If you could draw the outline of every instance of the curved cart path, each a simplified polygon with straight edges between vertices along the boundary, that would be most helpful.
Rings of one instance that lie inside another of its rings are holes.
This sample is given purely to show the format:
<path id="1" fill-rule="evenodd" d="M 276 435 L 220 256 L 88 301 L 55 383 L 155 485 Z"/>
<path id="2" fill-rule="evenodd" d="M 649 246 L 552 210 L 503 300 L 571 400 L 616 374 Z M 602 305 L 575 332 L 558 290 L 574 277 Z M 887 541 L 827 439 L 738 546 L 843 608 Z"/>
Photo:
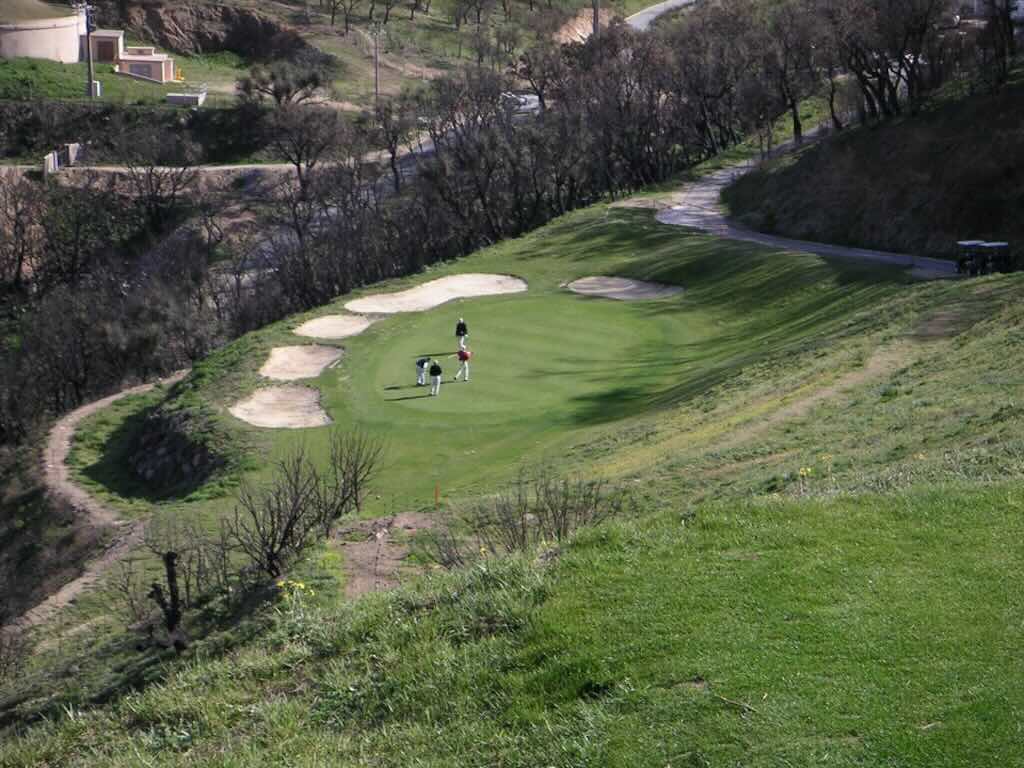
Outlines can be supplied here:
<path id="1" fill-rule="evenodd" d="M 693 5 L 697 0 L 667 0 L 647 7 L 625 19 L 626 23 L 631 27 L 640 31 L 644 31 L 648 29 L 653 21 L 665 13 L 681 8 Z"/>
<path id="2" fill-rule="evenodd" d="M 12 622 L 13 626 L 26 629 L 44 622 L 94 584 L 108 568 L 122 558 L 141 541 L 144 528 L 142 521 L 129 522 L 123 520 L 74 481 L 66 463 L 75 430 L 82 420 L 127 396 L 146 393 L 159 384 L 175 384 L 187 374 L 187 370 L 178 372 L 169 377 L 127 389 L 79 408 L 67 414 L 56 423 L 49 433 L 43 455 L 43 477 L 47 492 L 51 497 L 69 504 L 78 514 L 86 517 L 90 526 L 98 528 L 112 527 L 117 530 L 102 552 L 86 563 L 83 573 Z"/>
<path id="3" fill-rule="evenodd" d="M 721 199 L 721 191 L 737 178 L 747 173 L 757 166 L 757 162 L 746 162 L 721 169 L 685 186 L 673 196 L 671 207 L 659 211 L 655 218 L 661 223 L 694 228 L 722 238 L 755 243 L 779 249 L 809 253 L 828 258 L 855 260 L 908 267 L 915 277 L 930 279 L 955 276 L 956 264 L 946 260 L 799 240 L 760 233 L 733 222 L 727 218 Z"/>

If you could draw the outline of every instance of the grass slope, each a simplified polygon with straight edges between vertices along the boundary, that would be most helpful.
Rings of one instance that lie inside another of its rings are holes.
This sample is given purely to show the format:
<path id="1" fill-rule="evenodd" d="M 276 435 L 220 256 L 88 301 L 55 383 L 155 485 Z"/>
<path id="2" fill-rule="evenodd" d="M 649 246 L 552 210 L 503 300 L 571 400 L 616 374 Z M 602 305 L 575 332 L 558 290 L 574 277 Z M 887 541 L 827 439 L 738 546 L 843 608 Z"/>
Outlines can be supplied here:
<path id="1" fill-rule="evenodd" d="M 8 744 L 5 765 L 213 766 L 280 765 L 474 766 L 821 765 L 962 766 L 1012 764 L 1020 757 L 1017 724 L 1024 705 L 1017 654 L 1021 636 L 1022 509 L 1020 486 L 996 486 L 982 492 L 957 488 L 829 500 L 760 500 L 703 506 L 690 515 L 664 514 L 644 522 L 614 525 L 586 534 L 547 572 L 515 559 L 332 609 L 300 595 L 285 599 L 264 638 L 222 659 L 199 653 L 164 682 L 103 709 L 66 716 Z"/>
<path id="2" fill-rule="evenodd" d="M 526 294 L 459 301 L 425 313 L 402 314 L 379 321 L 361 336 L 346 339 L 343 363 L 316 379 L 331 419 L 347 427 L 360 427 L 387 442 L 387 461 L 379 480 L 380 498 L 367 504 L 368 515 L 431 504 L 436 482 L 447 497 L 475 494 L 514 474 L 519 464 L 546 461 L 565 468 L 571 447 L 623 429 L 632 419 L 651 420 L 660 412 L 686 402 L 755 363 L 784 354 L 839 327 L 866 306 L 899 293 L 905 283 L 898 272 L 827 263 L 819 259 L 724 242 L 651 223 L 648 211 L 596 208 L 570 215 L 536 234 L 494 247 L 428 277 L 471 270 L 523 276 L 531 288 Z M 219 414 L 223 429 L 275 456 L 301 441 L 322 456 L 325 430 L 266 430 L 248 427 L 225 413 L 229 406 L 263 383 L 257 373 L 272 347 L 303 342 L 289 331 L 307 317 L 341 311 L 344 301 L 253 334 L 202 361 L 181 388 L 174 406 L 204 406 Z M 578 297 L 559 287 L 564 282 L 589 274 L 619 274 L 685 285 L 685 293 L 668 301 L 632 303 Z M 469 321 L 474 354 L 471 384 L 447 382 L 436 400 L 414 386 L 414 360 L 422 354 L 444 355 L 448 379 L 455 373 L 453 327 L 460 314 Z M 76 452 L 73 456 L 87 482 L 92 474 L 88 458 Z M 214 517 L 225 512 L 216 500 L 202 502 L 204 514 Z M 420 277 L 385 286 L 388 291 L 424 279 Z M 266 468 L 249 476 L 258 482 L 269 474 Z M 83 444 L 90 440 L 88 424 L 80 433 Z"/>
<path id="3" fill-rule="evenodd" d="M 999 93 L 962 98 L 963 94 L 945 94 L 920 114 L 884 124 L 847 131 L 792 156 L 780 158 L 739 179 L 723 195 L 733 215 L 758 230 L 809 240 L 936 256 L 954 256 L 958 239 L 1007 240 L 1018 244 L 1024 236 L 1024 183 L 1019 170 L 1024 164 L 1024 133 L 1017 118 L 1024 106 L 1024 78 L 1019 75 Z"/>
<path id="4" fill-rule="evenodd" d="M 428 505 L 436 479 L 453 499 L 489 492 L 521 462 L 544 456 L 556 467 L 610 477 L 637 489 L 639 517 L 587 531 L 543 568 L 527 558 L 496 562 L 348 604 L 340 597 L 339 549 L 328 546 L 296 573 L 317 591 L 287 591 L 250 619 L 202 615 L 193 623 L 194 647 L 182 662 L 156 651 L 137 652 L 111 612 L 111 592 L 90 592 L 45 632 L 21 682 L 0 691 L 0 718 L 23 723 L 42 712 L 52 718 L 0 747 L 0 765 L 736 765 L 1014 765 L 1024 682 L 1014 657 L 1023 624 L 1020 478 L 1024 476 L 1020 275 L 949 283 L 910 284 L 899 274 L 721 241 L 653 223 L 649 211 L 599 206 L 392 288 L 459 271 L 515 273 L 530 281 L 527 294 L 472 300 L 383 321 L 347 343 L 344 364 L 316 380 L 334 417 L 387 438 L 387 460 L 368 514 Z M 272 346 L 301 343 L 289 330 L 312 316 L 338 311 L 342 302 L 249 335 L 201 362 L 171 396 L 176 407 L 206 408 L 262 461 L 303 438 L 317 451 L 320 435 L 248 429 L 226 415 L 226 406 L 259 384 L 256 372 Z M 103 461 L 119 449 L 118 425 L 152 404 L 143 398 L 85 424 L 73 451 L 78 473 L 130 516 L 199 515 L 212 522 L 232 507 L 234 478 L 156 506 Z M 472 384 L 444 385 L 440 399 L 405 399 L 416 353 L 445 351 L 458 313 L 469 319 L 476 356 Z M 574 277 L 601 272 L 678 282 L 686 293 L 669 301 L 633 305 L 566 295 L 558 285 Z M 259 482 L 267 469 L 251 466 L 246 477 Z"/>
<path id="5" fill-rule="evenodd" d="M 83 100 L 88 67 L 86 63 L 65 64 L 46 60 L 21 58 L 0 60 L 0 99 L 19 100 L 46 99 Z M 96 64 L 94 70 L 96 79 L 102 83 L 102 100 L 120 104 L 160 104 L 165 102 L 167 93 L 181 91 L 185 86 L 181 83 L 158 84 L 116 74 L 111 64 Z M 235 81 L 247 71 L 242 60 L 235 55 L 223 54 L 191 57 L 175 56 L 176 67 L 186 74 L 188 87 L 206 83 L 214 90 L 233 92 Z M 214 93 L 208 103 L 212 105 L 233 103 L 233 97 Z"/>

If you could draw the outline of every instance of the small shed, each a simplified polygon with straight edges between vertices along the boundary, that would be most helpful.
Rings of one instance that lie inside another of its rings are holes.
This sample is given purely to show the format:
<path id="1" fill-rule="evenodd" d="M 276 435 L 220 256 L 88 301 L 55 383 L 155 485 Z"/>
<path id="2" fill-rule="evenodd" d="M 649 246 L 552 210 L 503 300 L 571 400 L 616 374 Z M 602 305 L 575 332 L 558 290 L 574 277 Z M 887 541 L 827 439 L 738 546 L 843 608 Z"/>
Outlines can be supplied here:
<path id="1" fill-rule="evenodd" d="M 119 61 L 124 53 L 124 30 L 97 29 L 91 33 L 93 61 L 103 63 L 115 63 Z M 87 44 L 88 35 L 81 35 L 82 59 L 85 60 L 87 56 Z"/>
<path id="2" fill-rule="evenodd" d="M 175 80 L 174 60 L 166 54 L 158 53 L 152 48 L 128 47 L 122 54 L 116 67 L 118 73 L 159 83 L 166 83 Z"/>

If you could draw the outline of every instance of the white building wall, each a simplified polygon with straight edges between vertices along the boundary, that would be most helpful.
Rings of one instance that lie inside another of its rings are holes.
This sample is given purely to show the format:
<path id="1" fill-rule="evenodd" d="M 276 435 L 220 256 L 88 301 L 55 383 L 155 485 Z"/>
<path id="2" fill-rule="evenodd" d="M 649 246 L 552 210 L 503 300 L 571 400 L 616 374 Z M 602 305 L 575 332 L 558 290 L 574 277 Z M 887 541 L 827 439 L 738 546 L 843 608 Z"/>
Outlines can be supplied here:
<path id="1" fill-rule="evenodd" d="M 80 30 L 84 33 L 84 23 L 77 15 L 68 17 L 0 24 L 0 58 L 26 57 L 55 60 L 65 63 L 72 63 L 80 61 Z"/>

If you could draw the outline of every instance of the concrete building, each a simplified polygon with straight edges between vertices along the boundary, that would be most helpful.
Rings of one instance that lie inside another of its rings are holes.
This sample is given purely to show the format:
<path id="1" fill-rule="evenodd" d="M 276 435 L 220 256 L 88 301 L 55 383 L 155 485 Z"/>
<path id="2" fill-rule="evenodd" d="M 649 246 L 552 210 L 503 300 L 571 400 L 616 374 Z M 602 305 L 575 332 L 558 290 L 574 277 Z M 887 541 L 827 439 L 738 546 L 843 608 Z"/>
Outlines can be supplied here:
<path id="1" fill-rule="evenodd" d="M 50 6 L 43 3 L 14 1 L 12 7 L 6 7 L 7 0 L 0 1 L 0 58 L 10 58 L 23 57 L 48 59 L 65 63 L 79 62 L 81 52 L 80 37 L 85 31 L 84 15 L 77 13 L 69 7 Z"/>
<path id="2" fill-rule="evenodd" d="M 124 32 L 120 30 L 114 30 L 96 29 L 91 35 L 94 63 L 115 63 L 119 61 L 125 52 L 124 39 Z M 83 32 L 80 43 L 82 51 L 82 59 L 86 59 L 86 48 L 88 36 Z"/>
<path id="3" fill-rule="evenodd" d="M 87 59 L 90 36 L 94 64 L 112 64 L 116 73 L 158 83 L 173 82 L 176 76 L 174 60 L 166 54 L 158 53 L 151 47 L 127 47 L 123 30 L 96 29 L 87 37 L 85 14 L 65 5 L 52 5 L 40 0 L 0 0 L 0 58 L 23 57 L 45 59 L 66 63 L 76 63 Z"/>
<path id="4" fill-rule="evenodd" d="M 174 60 L 165 54 L 157 53 L 153 47 L 127 47 L 115 65 L 116 70 L 119 74 L 123 74 L 160 83 L 166 83 L 175 80 Z"/>

